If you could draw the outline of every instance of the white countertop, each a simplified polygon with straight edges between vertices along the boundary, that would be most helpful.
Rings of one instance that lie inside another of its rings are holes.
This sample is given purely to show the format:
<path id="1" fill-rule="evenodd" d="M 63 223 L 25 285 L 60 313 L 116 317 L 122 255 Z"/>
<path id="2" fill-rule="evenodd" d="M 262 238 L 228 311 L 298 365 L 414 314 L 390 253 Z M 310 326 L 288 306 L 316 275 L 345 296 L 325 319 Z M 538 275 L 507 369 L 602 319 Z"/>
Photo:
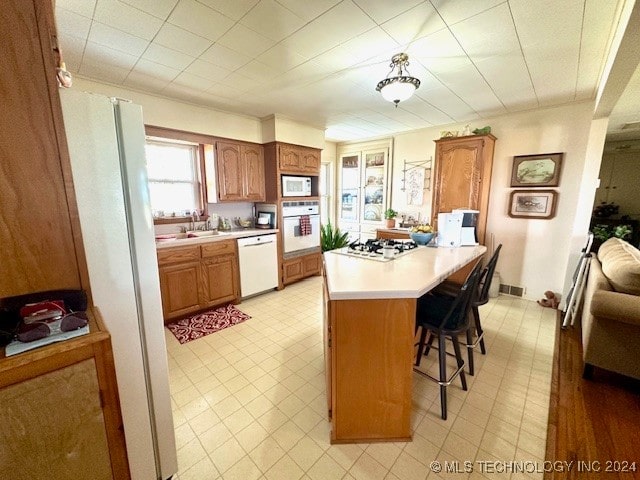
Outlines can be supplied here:
<path id="1" fill-rule="evenodd" d="M 187 246 L 212 242 L 257 236 L 277 233 L 279 229 L 243 229 L 241 230 L 236 230 L 220 232 L 218 234 L 206 236 L 179 239 L 156 241 L 156 248 L 161 249 L 174 247 Z"/>
<path id="2" fill-rule="evenodd" d="M 486 252 L 486 246 L 473 246 L 450 248 L 420 246 L 412 252 L 388 262 L 381 262 L 363 258 L 349 256 L 329 251 L 324 253 L 325 269 L 330 300 L 403 298 L 418 298 L 436 286 L 453 273 L 474 259 L 479 257 Z"/>

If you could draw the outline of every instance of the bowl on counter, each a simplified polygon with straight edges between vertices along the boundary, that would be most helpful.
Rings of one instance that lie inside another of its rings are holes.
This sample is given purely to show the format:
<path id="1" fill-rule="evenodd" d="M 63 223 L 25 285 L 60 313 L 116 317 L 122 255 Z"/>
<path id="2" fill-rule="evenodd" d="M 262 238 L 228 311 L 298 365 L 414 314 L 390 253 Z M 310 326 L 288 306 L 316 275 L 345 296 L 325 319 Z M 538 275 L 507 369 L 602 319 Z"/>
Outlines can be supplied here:
<path id="1" fill-rule="evenodd" d="M 428 233 L 420 232 L 410 232 L 409 234 L 411 239 L 418 245 L 427 245 L 432 240 L 435 235 L 435 232 Z"/>

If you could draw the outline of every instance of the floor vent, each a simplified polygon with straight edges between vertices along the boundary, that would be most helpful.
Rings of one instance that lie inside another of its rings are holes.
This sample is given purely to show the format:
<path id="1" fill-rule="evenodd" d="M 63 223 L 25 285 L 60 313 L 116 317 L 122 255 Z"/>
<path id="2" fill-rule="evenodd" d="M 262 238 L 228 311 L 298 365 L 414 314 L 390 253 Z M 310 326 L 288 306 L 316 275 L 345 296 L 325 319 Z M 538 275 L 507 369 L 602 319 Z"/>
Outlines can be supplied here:
<path id="1" fill-rule="evenodd" d="M 522 287 L 513 286 L 504 284 L 500 284 L 499 292 L 505 294 L 507 294 L 515 296 L 522 297 L 524 293 L 524 288 Z"/>

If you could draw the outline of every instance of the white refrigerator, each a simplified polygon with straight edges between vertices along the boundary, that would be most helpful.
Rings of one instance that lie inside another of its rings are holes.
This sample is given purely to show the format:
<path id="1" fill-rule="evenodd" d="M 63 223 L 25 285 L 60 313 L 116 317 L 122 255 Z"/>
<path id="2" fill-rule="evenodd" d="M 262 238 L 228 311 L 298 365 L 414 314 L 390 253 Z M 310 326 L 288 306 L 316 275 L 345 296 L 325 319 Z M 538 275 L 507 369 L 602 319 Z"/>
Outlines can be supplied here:
<path id="1" fill-rule="evenodd" d="M 130 468 L 133 480 L 169 479 L 178 469 L 170 394 L 167 359 L 152 215 L 149 200 L 145 159 L 145 135 L 141 107 L 125 101 L 73 90 L 61 90 L 60 94 L 73 178 L 94 306 L 98 308 L 111 335 Z"/>

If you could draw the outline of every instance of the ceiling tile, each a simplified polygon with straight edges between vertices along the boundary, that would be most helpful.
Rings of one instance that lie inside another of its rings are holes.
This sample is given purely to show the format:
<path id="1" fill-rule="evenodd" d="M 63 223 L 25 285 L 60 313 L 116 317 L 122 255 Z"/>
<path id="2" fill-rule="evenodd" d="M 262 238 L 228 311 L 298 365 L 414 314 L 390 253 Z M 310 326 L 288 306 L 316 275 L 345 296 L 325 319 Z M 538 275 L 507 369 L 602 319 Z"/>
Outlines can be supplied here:
<path id="1" fill-rule="evenodd" d="M 278 43 L 255 59 L 282 73 L 305 62 L 307 59 L 293 50 Z"/>
<path id="2" fill-rule="evenodd" d="M 178 2 L 178 0 L 121 0 L 122 2 L 145 12 L 163 20 L 166 20 L 169 15 Z"/>
<path id="3" fill-rule="evenodd" d="M 423 119 L 431 125 L 443 125 L 451 123 L 454 123 L 454 119 L 431 104 L 416 96 L 415 96 L 405 102 L 401 102 L 399 107 L 412 113 Z"/>
<path id="4" fill-rule="evenodd" d="M 345 0 L 287 38 L 282 41 L 283 45 L 308 58 L 318 55 L 334 47 L 375 27 L 375 23 L 366 15 L 350 0 Z"/>
<path id="5" fill-rule="evenodd" d="M 442 0 L 431 0 L 432 4 L 448 25 L 452 25 L 460 21 L 471 17 L 486 10 L 490 9 L 500 4 L 506 4 L 506 0 L 458 0 L 454 1 Z"/>
<path id="6" fill-rule="evenodd" d="M 89 40 L 95 43 L 109 47 L 139 57 L 144 52 L 148 45 L 149 41 L 121 31 L 99 22 L 94 21 L 89 35 Z"/>
<path id="7" fill-rule="evenodd" d="M 83 59 L 83 62 L 103 63 L 103 64 L 129 70 L 133 67 L 138 59 L 137 56 L 128 54 L 116 49 L 114 49 L 89 41 L 88 40 L 85 47 Z"/>
<path id="8" fill-rule="evenodd" d="M 575 90 L 578 68 L 579 44 L 583 18 L 583 8 L 584 0 L 568 0 L 561 2 L 555 2 L 551 0 L 540 0 L 538 9 L 530 9 L 527 0 L 513 0 L 510 4 L 512 13 L 526 62 L 541 106 L 573 101 L 575 97 Z M 551 8 L 555 14 L 548 15 Z"/>
<path id="9" fill-rule="evenodd" d="M 259 0 L 196 0 L 200 3 L 214 9 L 219 12 L 236 21 L 241 18 L 259 2 Z"/>
<path id="10" fill-rule="evenodd" d="M 235 24 L 224 36 L 219 39 L 217 43 L 221 45 L 250 57 L 254 58 L 268 49 L 273 46 L 275 42 L 240 24 Z"/>
<path id="11" fill-rule="evenodd" d="M 168 18 L 168 22 L 184 29 L 199 36 L 215 41 L 234 25 L 234 21 L 220 13 L 194 0 L 180 0 L 178 4 Z"/>
<path id="12" fill-rule="evenodd" d="M 277 42 L 281 40 L 300 28 L 306 23 L 303 19 L 297 16 L 293 13 L 273 0 L 262 0 L 240 20 L 241 24 Z"/>
<path id="13" fill-rule="evenodd" d="M 131 71 L 122 84 L 135 89 L 156 93 L 161 92 L 169 83 L 169 81 L 157 77 L 144 74 L 136 71 Z"/>
<path id="14" fill-rule="evenodd" d="M 318 56 L 314 57 L 314 62 L 338 69 L 350 68 L 355 69 L 363 68 L 369 65 L 375 65 L 380 64 L 384 65 L 381 71 L 389 71 L 389 65 L 391 57 L 399 51 L 398 44 L 385 31 L 378 27 L 376 27 Z"/>
<path id="15" fill-rule="evenodd" d="M 366 0 L 354 0 L 356 4 L 370 16 L 376 23 L 380 24 L 410 9 L 423 2 L 423 0 L 399 0 L 379 2 L 373 2 Z"/>
<path id="16" fill-rule="evenodd" d="M 177 83 L 171 83 L 162 90 L 162 95 L 177 99 L 189 103 L 200 106 L 205 102 L 209 102 L 210 96 L 205 92 L 200 90 L 196 90 L 192 87 Z"/>
<path id="17" fill-rule="evenodd" d="M 213 80 L 206 78 L 201 77 L 188 72 L 182 72 L 176 78 L 175 77 L 171 83 L 175 85 L 181 85 L 185 87 L 193 88 L 194 90 L 203 91 L 208 89 L 214 84 Z"/>
<path id="18" fill-rule="evenodd" d="M 232 73 L 231 71 L 200 59 L 196 59 L 186 70 L 186 72 L 195 75 L 211 80 L 213 82 L 219 81 L 225 78 Z"/>
<path id="19" fill-rule="evenodd" d="M 204 52 L 200 57 L 201 59 L 219 66 L 231 71 L 233 71 L 241 67 L 251 61 L 251 57 L 247 56 L 216 43 Z"/>
<path id="20" fill-rule="evenodd" d="M 590 99 L 595 98 L 598 83 L 606 61 L 608 41 L 612 34 L 616 19 L 616 2 L 602 2 L 598 0 L 586 0 L 582 33 L 581 37 L 580 56 L 578 68 L 578 81 L 576 87 L 576 100 Z"/>
<path id="21" fill-rule="evenodd" d="M 86 38 L 88 37 L 92 21 L 91 18 L 86 17 L 72 11 L 61 8 L 56 8 L 56 18 L 57 28 L 69 35 L 81 38 Z"/>
<path id="22" fill-rule="evenodd" d="M 70 36 L 65 36 L 60 39 L 60 45 L 62 57 L 63 60 L 66 64 L 67 69 L 72 72 L 78 72 L 83 55 L 87 39 Z"/>
<path id="23" fill-rule="evenodd" d="M 238 70 L 238 74 L 239 73 L 246 77 L 258 79 L 262 82 L 272 79 L 278 76 L 281 72 L 275 69 L 273 69 L 265 64 L 256 60 L 253 60 Z"/>
<path id="24" fill-rule="evenodd" d="M 409 48 L 414 41 L 435 32 L 446 28 L 445 24 L 429 2 L 425 2 L 386 22 L 381 25 L 384 30 L 405 49 Z"/>
<path id="25" fill-rule="evenodd" d="M 452 26 L 451 30 L 455 38 L 467 54 L 473 60 L 480 60 L 489 56 L 510 54 L 516 52 L 521 53 L 520 46 L 509 8 L 507 4 L 503 4 L 491 9 L 460 22 Z"/>
<path id="26" fill-rule="evenodd" d="M 234 98 L 238 97 L 242 95 L 243 91 L 239 89 L 232 86 L 226 85 L 219 83 L 217 83 L 207 90 L 207 92 L 226 98 Z"/>
<path id="27" fill-rule="evenodd" d="M 180 72 L 180 70 L 167 66 L 144 59 L 139 59 L 132 71 L 151 76 L 159 78 L 157 79 L 165 80 L 168 82 L 174 79 Z"/>
<path id="28" fill-rule="evenodd" d="M 186 72 L 181 72 L 172 82 L 172 84 L 179 85 L 195 89 L 195 90 L 202 91 L 206 90 L 212 86 L 215 82 L 210 79 L 206 78 Z"/>
<path id="29" fill-rule="evenodd" d="M 226 77 L 217 83 L 231 87 L 232 87 L 241 91 L 246 91 L 259 85 L 263 83 L 260 79 L 250 78 L 243 75 L 237 72 L 233 72 Z"/>
<path id="30" fill-rule="evenodd" d="M 161 45 L 183 53 L 189 55 L 198 56 L 202 54 L 205 50 L 211 46 L 212 42 L 205 38 L 196 35 L 181 28 L 168 23 L 165 23 L 156 36 L 154 42 Z"/>
<path id="31" fill-rule="evenodd" d="M 342 0 L 310 0 L 305 1 L 297 0 L 277 0 L 279 3 L 294 13 L 299 17 L 309 21 L 326 12 Z"/>
<path id="32" fill-rule="evenodd" d="M 143 53 L 142 58 L 163 65 L 182 71 L 196 59 L 191 56 L 152 42 Z"/>
<path id="33" fill-rule="evenodd" d="M 516 54 L 488 57 L 476 62 L 475 65 L 483 76 L 491 86 L 493 90 L 500 99 L 505 105 L 514 103 L 514 98 L 522 99 L 525 94 L 534 104 L 537 104 L 537 99 L 526 65 L 520 53 Z"/>
<path id="34" fill-rule="evenodd" d="M 96 3 L 96 0 L 58 0 L 55 2 L 56 14 L 61 9 L 67 10 L 84 16 L 92 19 Z"/>
<path id="35" fill-rule="evenodd" d="M 102 82 L 117 84 L 121 84 L 127 76 L 129 72 L 129 69 L 108 65 L 102 62 L 90 60 L 84 58 L 80 69 L 79 74 L 85 77 L 98 79 Z"/>
<path id="36" fill-rule="evenodd" d="M 98 0 L 95 11 L 94 19 L 102 23 L 126 32 L 135 32 L 136 35 L 147 40 L 152 40 L 162 25 L 162 21 L 155 17 L 135 8 L 116 0 Z"/>

